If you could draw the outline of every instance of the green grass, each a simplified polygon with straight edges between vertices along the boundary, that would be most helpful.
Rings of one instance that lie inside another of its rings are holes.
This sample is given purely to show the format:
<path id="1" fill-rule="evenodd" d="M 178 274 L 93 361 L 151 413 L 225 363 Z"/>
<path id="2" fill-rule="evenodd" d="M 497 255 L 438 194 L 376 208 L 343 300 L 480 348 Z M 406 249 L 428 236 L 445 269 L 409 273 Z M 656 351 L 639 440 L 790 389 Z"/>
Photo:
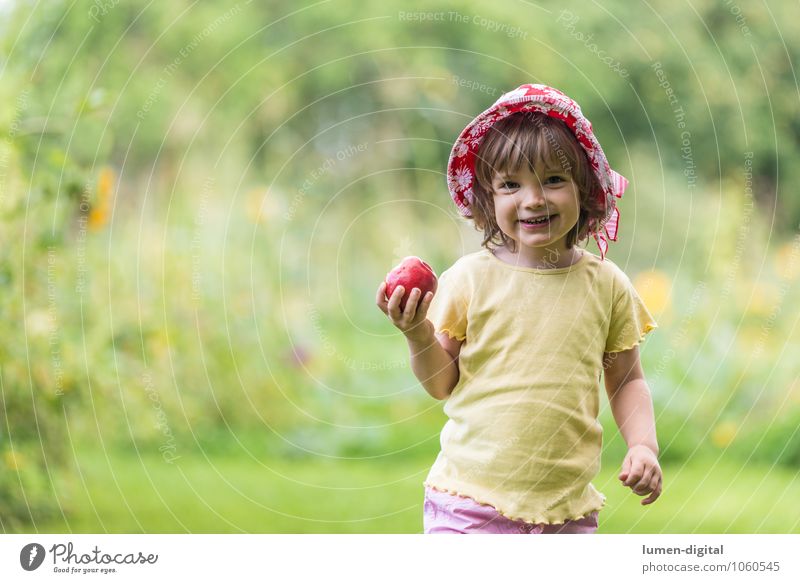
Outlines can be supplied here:
<path id="1" fill-rule="evenodd" d="M 722 458 L 704 460 L 697 457 L 691 464 L 662 466 L 664 477 L 664 490 L 656 502 L 647 506 L 640 505 L 643 498 L 618 485 L 617 468 L 605 468 L 593 482 L 598 489 L 607 495 L 606 507 L 600 513 L 600 533 L 685 533 L 692 534 L 715 533 L 748 533 L 769 534 L 800 533 L 800 514 L 796 511 L 794 502 L 800 495 L 800 474 L 785 468 L 744 464 L 737 460 L 728 461 Z"/>
<path id="2" fill-rule="evenodd" d="M 300 461 L 249 458 L 246 454 L 208 457 L 198 454 L 182 457 L 170 466 L 157 456 L 143 457 L 118 453 L 108 458 L 95 451 L 82 451 L 72 477 L 55 481 L 59 504 L 75 512 L 71 519 L 37 524 L 26 532 L 55 533 L 140 533 L 421 533 L 422 482 L 434 458 L 352 460 L 316 459 Z M 665 488 L 658 502 L 641 507 L 641 498 L 619 484 L 616 465 L 606 464 L 593 484 L 609 498 L 600 514 L 600 533 L 800 533 L 800 520 L 792 502 L 800 498 L 800 475 L 785 469 L 753 466 L 720 459 L 664 467 Z"/>

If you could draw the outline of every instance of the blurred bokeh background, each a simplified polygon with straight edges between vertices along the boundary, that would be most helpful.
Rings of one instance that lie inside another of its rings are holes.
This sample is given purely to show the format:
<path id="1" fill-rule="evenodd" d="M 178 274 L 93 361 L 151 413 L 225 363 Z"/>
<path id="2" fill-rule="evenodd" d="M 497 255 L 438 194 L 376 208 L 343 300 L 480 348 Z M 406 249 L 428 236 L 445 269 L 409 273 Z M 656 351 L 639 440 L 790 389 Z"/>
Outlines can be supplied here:
<path id="1" fill-rule="evenodd" d="M 444 172 L 451 145 L 463 126 L 507 91 L 527 81 L 553 85 L 579 101 L 614 167 L 632 182 L 622 201 L 621 237 L 608 256 L 628 273 L 661 326 L 642 346 L 643 365 L 653 394 L 665 492 L 649 507 L 616 480 L 626 449 L 602 394 L 603 469 L 593 484 L 609 498 L 600 516 L 600 533 L 800 533 L 800 333 L 797 328 L 800 272 L 800 90 L 794 65 L 800 56 L 800 24 L 793 3 L 696 0 L 691 3 L 473 1 L 161 2 L 5 0 L 0 6 L 0 530 L 7 532 L 205 532 L 330 533 L 422 532 L 422 482 L 438 451 L 443 403 L 430 398 L 411 373 L 405 340 L 374 304 L 375 291 L 387 271 L 406 255 L 420 255 L 440 273 L 462 255 L 479 249 L 480 234 L 459 216 L 447 193 Z"/>

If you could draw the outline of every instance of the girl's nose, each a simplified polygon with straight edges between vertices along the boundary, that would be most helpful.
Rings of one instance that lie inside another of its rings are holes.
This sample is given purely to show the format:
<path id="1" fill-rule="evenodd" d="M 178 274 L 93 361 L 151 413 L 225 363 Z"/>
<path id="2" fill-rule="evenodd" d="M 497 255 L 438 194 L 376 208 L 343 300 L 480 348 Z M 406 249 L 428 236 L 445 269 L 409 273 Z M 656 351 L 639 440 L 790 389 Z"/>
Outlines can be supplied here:
<path id="1" fill-rule="evenodd" d="M 546 201 L 543 195 L 543 187 L 539 184 L 529 184 L 524 188 L 523 203 L 529 207 L 536 207 L 536 208 L 545 206 Z"/>

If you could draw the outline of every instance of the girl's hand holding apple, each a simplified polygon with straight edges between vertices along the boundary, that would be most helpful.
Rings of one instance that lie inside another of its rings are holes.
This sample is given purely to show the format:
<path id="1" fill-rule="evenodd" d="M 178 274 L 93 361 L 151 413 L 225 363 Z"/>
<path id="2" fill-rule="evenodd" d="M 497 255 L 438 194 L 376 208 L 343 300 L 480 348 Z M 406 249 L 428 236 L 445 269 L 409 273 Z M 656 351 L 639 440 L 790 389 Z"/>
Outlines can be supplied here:
<path id="1" fill-rule="evenodd" d="M 432 269 L 427 264 L 417 257 L 411 256 L 406 258 L 388 274 L 385 281 L 380 284 L 377 294 L 376 303 L 381 310 L 387 315 L 395 326 L 402 331 L 407 338 L 426 338 L 433 333 L 432 323 L 425 317 L 437 287 L 437 279 Z"/>
<path id="2" fill-rule="evenodd" d="M 428 292 L 420 302 L 421 292 L 420 288 L 413 288 L 406 302 L 405 309 L 401 310 L 400 305 L 406 290 L 401 286 L 397 286 L 387 301 L 385 293 L 387 282 L 382 282 L 379 287 L 376 299 L 377 305 L 390 319 L 395 326 L 402 331 L 407 338 L 423 338 L 432 333 L 431 322 L 427 320 L 426 314 L 434 295 L 433 292 Z"/>

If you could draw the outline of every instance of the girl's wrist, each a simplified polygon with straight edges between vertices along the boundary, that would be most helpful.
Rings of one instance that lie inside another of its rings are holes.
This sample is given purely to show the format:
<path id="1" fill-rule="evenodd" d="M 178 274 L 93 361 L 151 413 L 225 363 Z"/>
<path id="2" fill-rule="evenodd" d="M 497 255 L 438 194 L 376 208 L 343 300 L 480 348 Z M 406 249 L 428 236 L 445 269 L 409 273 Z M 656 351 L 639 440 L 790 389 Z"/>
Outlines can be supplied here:
<path id="1" fill-rule="evenodd" d="M 433 324 L 430 320 L 426 319 L 418 325 L 404 333 L 405 336 L 409 343 L 417 344 L 430 344 L 431 341 L 435 339 Z"/>
<path id="2" fill-rule="evenodd" d="M 659 449 L 657 444 L 643 443 L 634 443 L 629 445 L 628 450 L 638 446 L 642 446 L 647 448 L 651 450 L 657 457 L 659 453 Z"/>

